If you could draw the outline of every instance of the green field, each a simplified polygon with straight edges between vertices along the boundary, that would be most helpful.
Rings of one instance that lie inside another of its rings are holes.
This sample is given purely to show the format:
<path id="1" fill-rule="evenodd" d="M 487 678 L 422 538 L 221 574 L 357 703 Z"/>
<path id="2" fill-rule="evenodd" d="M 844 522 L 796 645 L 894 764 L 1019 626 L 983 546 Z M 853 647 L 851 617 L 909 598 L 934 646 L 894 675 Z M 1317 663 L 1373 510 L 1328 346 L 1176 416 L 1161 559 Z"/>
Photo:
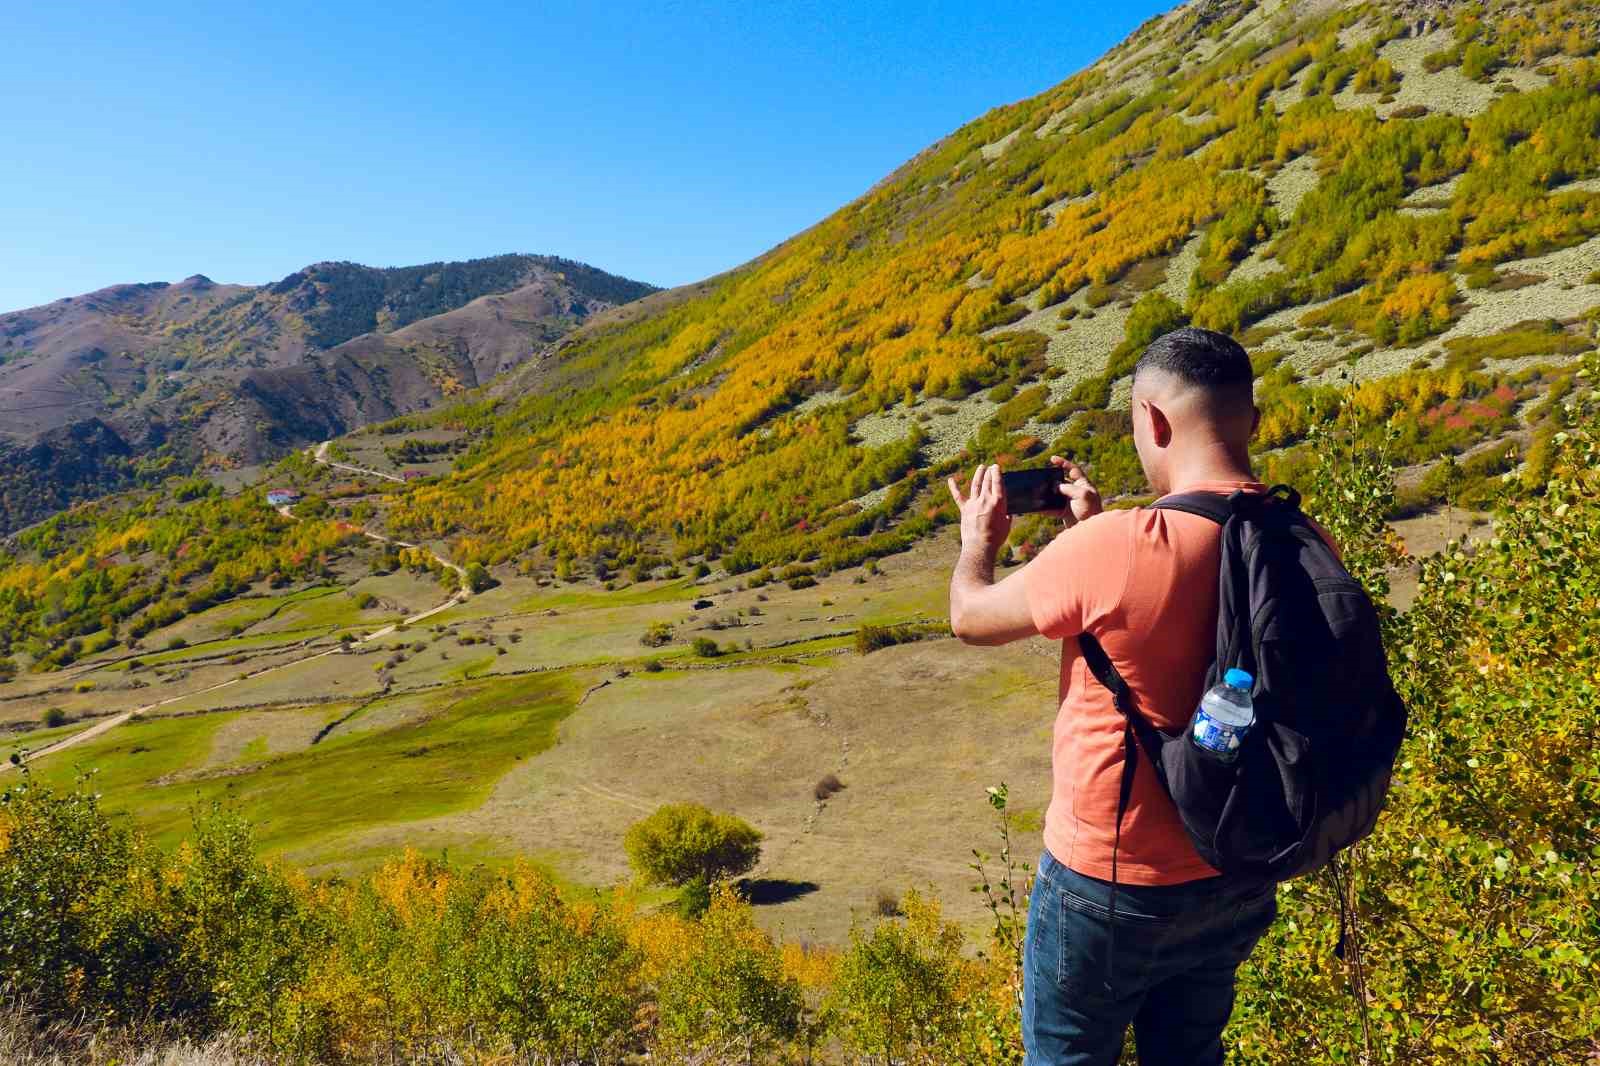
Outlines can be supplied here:
<path id="1" fill-rule="evenodd" d="M 236 766 L 209 765 L 215 737 L 240 711 L 138 720 L 70 751 L 40 759 L 31 770 L 41 782 L 68 786 L 79 773 L 92 768 L 94 788 L 103 794 L 108 810 L 131 816 L 166 844 L 176 842 L 187 829 L 190 805 L 220 801 L 235 807 L 260 827 L 263 846 L 306 854 L 348 833 L 379 824 L 403 823 L 471 807 L 515 761 L 538 754 L 555 742 L 557 724 L 574 709 L 573 681 L 556 674 L 441 689 L 416 715 L 389 728 L 347 736 L 338 735 L 305 750 L 269 757 L 266 740 L 244 749 Z M 326 708 L 274 713 L 327 716 Z"/>

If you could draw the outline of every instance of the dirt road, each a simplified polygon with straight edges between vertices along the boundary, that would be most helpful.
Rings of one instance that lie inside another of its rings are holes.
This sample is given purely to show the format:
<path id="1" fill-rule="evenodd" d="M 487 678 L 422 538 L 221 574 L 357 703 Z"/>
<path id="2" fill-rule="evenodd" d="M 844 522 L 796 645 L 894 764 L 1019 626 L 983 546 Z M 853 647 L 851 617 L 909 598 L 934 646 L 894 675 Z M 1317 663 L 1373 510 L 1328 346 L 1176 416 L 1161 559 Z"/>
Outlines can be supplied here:
<path id="1" fill-rule="evenodd" d="M 343 648 L 338 647 L 246 674 L 210 687 L 178 695 L 111 716 L 80 732 L 24 756 L 24 762 L 55 753 L 94 739 L 139 715 L 172 703 L 224 689 L 240 682 L 342 652 Z M 422 549 L 428 551 L 437 562 L 455 572 L 461 582 L 461 588 L 440 604 L 359 638 L 355 643 L 362 644 L 388 637 L 399 629 L 425 620 L 467 600 L 472 595 L 467 586 L 465 569 L 429 549 Z M 325 456 L 331 442 L 323 442 L 313 453 L 314 460 L 325 465 L 399 482 L 400 478 L 379 472 L 331 462 Z M 410 542 L 396 540 L 363 529 L 363 535 L 376 542 L 414 549 L 420 546 Z M 295 519 L 290 506 L 281 506 L 277 511 L 286 518 Z M 9 771 L 13 764 L 0 762 L 0 774 Z"/>
<path id="2" fill-rule="evenodd" d="M 330 460 L 326 455 L 333 441 L 323 441 L 311 451 L 311 456 L 315 462 L 337 469 L 366 475 L 399 483 L 404 483 L 404 479 L 399 476 Z"/>

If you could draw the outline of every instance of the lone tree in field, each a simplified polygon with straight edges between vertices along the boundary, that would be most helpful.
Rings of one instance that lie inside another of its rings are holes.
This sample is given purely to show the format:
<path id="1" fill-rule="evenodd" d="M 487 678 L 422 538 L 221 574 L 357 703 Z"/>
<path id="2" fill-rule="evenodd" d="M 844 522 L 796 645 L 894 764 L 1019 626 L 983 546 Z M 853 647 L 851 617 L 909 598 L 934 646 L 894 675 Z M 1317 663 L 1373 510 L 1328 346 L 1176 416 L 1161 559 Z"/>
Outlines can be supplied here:
<path id="1" fill-rule="evenodd" d="M 625 835 L 624 846 L 632 866 L 645 879 L 656 884 L 686 887 L 685 903 L 706 893 L 710 884 L 748 872 L 759 859 L 762 833 L 736 816 L 714 813 L 700 804 L 665 804 L 648 817 L 634 824 Z"/>

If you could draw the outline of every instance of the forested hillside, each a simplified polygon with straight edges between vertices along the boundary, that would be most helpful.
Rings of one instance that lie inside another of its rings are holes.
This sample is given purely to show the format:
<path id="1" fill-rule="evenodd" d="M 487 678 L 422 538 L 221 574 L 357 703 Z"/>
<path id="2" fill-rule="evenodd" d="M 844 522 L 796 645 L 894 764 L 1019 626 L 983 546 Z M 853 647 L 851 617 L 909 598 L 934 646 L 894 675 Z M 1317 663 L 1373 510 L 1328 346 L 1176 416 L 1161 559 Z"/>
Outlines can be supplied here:
<path id="1" fill-rule="evenodd" d="M 620 326 L 581 332 L 525 398 L 458 410 L 444 421 L 473 431 L 476 443 L 454 476 L 400 500 L 393 521 L 407 532 L 455 538 L 462 559 L 622 564 L 644 549 L 708 554 L 735 570 L 817 554 L 829 566 L 896 549 L 945 515 L 928 476 L 959 455 L 1023 457 L 1056 445 L 1096 460 L 1112 491 L 1139 490 L 1119 398 L 1142 342 L 1185 320 L 1238 333 L 1262 370 L 1263 451 L 1292 472 L 1313 405 L 1345 375 L 1369 383 L 1362 402 L 1376 422 L 1399 414 L 1408 460 L 1425 461 L 1504 433 L 1576 353 L 1592 347 L 1600 288 L 1600 71 L 1593 6 L 1559 1 L 1544 4 L 1342 5 L 1219 3 L 1187 6 L 1147 25 L 1095 66 L 1041 96 L 996 110 L 931 147 L 861 199 L 695 298 Z"/>
<path id="2" fill-rule="evenodd" d="M 1346 383 L 1355 385 L 1365 433 L 1404 466 L 1395 517 L 1448 501 L 1483 504 L 1488 480 L 1512 470 L 1531 487 L 1547 472 L 1554 405 L 1573 387 L 1575 360 L 1595 345 L 1600 296 L 1600 73 L 1592 7 L 1555 0 L 1544 4 L 1394 6 L 1206 3 L 1153 20 L 1097 64 L 1041 96 L 996 110 L 926 150 L 862 198 L 739 271 L 598 315 L 475 394 L 465 387 L 507 367 L 506 347 L 528 345 L 512 293 L 316 352 L 312 365 L 244 372 L 225 404 L 191 403 L 188 416 L 215 429 L 219 412 L 243 412 L 253 455 L 326 434 L 366 415 L 333 411 L 376 382 L 395 393 L 394 365 L 426 378 L 413 405 L 460 392 L 463 403 L 385 426 L 385 434 L 430 430 L 449 438 L 454 470 L 392 494 L 376 517 L 397 535 L 445 542 L 458 561 L 566 577 L 648 571 L 670 557 L 702 559 L 731 574 L 776 565 L 792 579 L 900 551 L 953 517 L 937 483 L 952 466 L 995 457 L 1016 464 L 1054 449 L 1088 461 L 1105 491 L 1136 496 L 1145 489 L 1127 436 L 1126 377 L 1144 342 L 1185 321 L 1235 332 L 1260 371 L 1258 456 L 1269 476 L 1292 480 L 1305 465 L 1307 428 Z M 338 291 L 291 320 L 299 346 L 424 314 L 477 287 L 505 283 L 511 257 L 451 271 L 316 268 L 263 291 L 235 293 L 174 331 L 191 359 L 246 359 L 195 339 L 254 306 Z M 75 460 L 122 436 L 107 427 L 33 449 L 41 471 L 136 469 L 135 456 Z M 23 462 L 10 475 L 18 510 L 61 504 L 71 473 L 39 475 Z M 1026 555 L 1048 531 L 1036 521 L 1015 528 L 1013 549 Z M 594 291 L 596 301 L 628 295 L 613 278 Z"/>
<path id="3" fill-rule="evenodd" d="M 487 381 L 501 370 L 523 361 L 591 315 L 655 290 L 559 257 L 506 255 L 481 260 L 381 269 L 349 263 L 317 263 L 268 286 L 219 285 L 198 274 L 176 284 L 122 285 L 0 317 L 0 533 L 99 493 L 197 470 L 223 468 L 275 458 L 294 445 L 335 436 L 369 422 L 420 409 Z"/>

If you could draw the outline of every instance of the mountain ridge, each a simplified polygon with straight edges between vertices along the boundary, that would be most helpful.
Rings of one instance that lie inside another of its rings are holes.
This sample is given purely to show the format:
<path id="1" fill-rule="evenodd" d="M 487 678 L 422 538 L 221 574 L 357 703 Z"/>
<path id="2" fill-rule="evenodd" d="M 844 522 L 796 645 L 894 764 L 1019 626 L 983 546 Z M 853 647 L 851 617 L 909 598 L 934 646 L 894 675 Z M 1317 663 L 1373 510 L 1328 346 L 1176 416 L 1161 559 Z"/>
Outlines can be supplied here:
<path id="1" fill-rule="evenodd" d="M 572 260 L 549 256 L 506 255 L 456 263 L 437 262 L 402 268 L 372 268 L 341 261 L 316 262 L 266 286 L 222 285 L 199 273 L 178 282 L 126 283 L 0 315 L 0 443 L 10 469 L 0 476 L 0 529 L 13 528 L 73 499 L 130 483 L 153 470 L 171 472 L 262 461 L 300 444 L 337 435 L 373 420 L 418 411 L 513 366 L 591 315 L 657 290 Z M 78 436 L 80 442 L 118 437 L 124 447 L 104 447 L 99 465 L 86 453 L 66 466 L 73 472 L 42 499 L 21 485 L 44 481 L 34 446 L 60 437 L 61 426 L 93 421 L 101 430 Z"/>

